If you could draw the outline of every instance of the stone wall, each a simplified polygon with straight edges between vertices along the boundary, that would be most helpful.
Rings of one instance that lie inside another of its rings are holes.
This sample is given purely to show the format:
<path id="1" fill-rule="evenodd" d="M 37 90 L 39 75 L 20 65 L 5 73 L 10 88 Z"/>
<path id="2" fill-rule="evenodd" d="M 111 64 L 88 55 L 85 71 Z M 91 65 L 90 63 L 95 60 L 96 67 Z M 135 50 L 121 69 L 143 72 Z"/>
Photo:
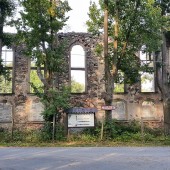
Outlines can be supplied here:
<path id="1" fill-rule="evenodd" d="M 22 53 L 23 46 L 18 46 L 20 47 L 15 47 L 14 54 L 15 60 L 13 84 L 13 88 L 14 93 L 10 95 L 0 95 L 0 125 L 10 127 L 13 120 L 15 126 L 25 128 L 31 125 L 37 125 L 43 123 L 43 119 L 40 112 L 44 109 L 38 97 L 28 93 L 29 85 L 30 60 Z M 81 45 L 85 51 L 86 65 L 86 69 L 87 89 L 85 93 L 79 94 L 73 94 L 71 98 L 71 102 L 73 106 L 78 107 L 94 107 L 98 109 L 96 116 L 98 121 L 103 121 L 105 116 L 105 112 L 100 107 L 104 105 L 104 101 L 101 98 L 101 94 L 104 90 L 104 65 L 102 60 L 94 54 L 94 49 L 96 45 L 97 39 L 90 34 L 86 33 L 67 33 L 66 34 L 60 33 L 58 37 L 60 41 L 67 41 L 67 47 L 65 53 L 65 58 L 68 64 L 68 67 L 63 75 L 56 74 L 56 84 L 59 86 L 63 84 L 70 84 L 69 57 L 71 48 L 75 45 Z M 163 113 L 162 103 L 160 99 L 160 93 L 152 93 L 148 94 L 140 93 L 134 96 L 128 93 L 122 94 L 115 94 L 113 103 L 116 107 L 111 116 L 121 121 L 126 121 L 135 119 L 139 120 L 143 119 L 144 121 L 149 122 L 154 126 L 159 126 L 162 122 L 164 116 Z"/>

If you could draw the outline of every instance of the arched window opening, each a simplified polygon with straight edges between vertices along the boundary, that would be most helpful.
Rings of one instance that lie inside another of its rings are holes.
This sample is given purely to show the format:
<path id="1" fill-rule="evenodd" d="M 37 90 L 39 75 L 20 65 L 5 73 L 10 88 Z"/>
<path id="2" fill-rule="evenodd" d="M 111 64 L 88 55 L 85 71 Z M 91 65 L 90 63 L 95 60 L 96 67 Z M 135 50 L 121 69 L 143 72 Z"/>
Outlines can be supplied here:
<path id="1" fill-rule="evenodd" d="M 79 45 L 76 45 L 72 47 L 70 55 L 70 65 L 71 87 L 71 92 L 74 93 L 82 93 L 86 91 L 86 79 L 85 62 L 85 52 L 83 48 Z"/>

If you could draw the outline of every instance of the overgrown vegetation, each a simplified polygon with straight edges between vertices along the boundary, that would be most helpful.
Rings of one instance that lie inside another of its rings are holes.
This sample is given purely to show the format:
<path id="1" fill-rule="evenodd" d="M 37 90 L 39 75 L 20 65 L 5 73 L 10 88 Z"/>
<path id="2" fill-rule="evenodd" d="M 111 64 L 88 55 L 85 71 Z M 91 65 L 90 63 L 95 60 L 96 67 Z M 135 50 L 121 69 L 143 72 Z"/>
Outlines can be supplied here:
<path id="1" fill-rule="evenodd" d="M 161 36 L 162 34 L 161 29 L 163 24 L 166 28 L 166 24 L 167 20 L 162 14 L 162 10 L 160 7 L 159 0 L 156 4 L 154 0 L 108 0 L 99 0 L 99 6 L 92 2 L 89 8 L 89 19 L 86 23 L 88 27 L 89 32 L 98 36 L 104 36 L 104 43 L 99 42 L 99 44 L 96 50 L 98 53 L 97 55 L 102 57 L 104 52 L 105 78 L 105 91 L 103 91 L 102 96 L 105 102 L 105 104 L 109 106 L 112 105 L 113 98 L 114 84 L 116 82 L 120 83 L 119 72 L 120 70 L 124 75 L 124 83 L 131 85 L 140 82 L 140 77 L 143 72 L 153 73 L 153 68 L 148 67 L 150 64 L 144 64 L 140 62 L 137 52 L 140 50 L 144 53 L 151 55 L 152 52 L 159 51 L 161 46 Z M 106 111 L 106 119 L 111 119 L 111 111 Z M 163 5 L 168 7 L 167 1 Z M 103 53 L 101 49 L 104 49 Z"/>
<path id="2" fill-rule="evenodd" d="M 8 25 L 12 19 L 15 11 L 15 5 L 13 1 L 11 0 L 1 0 L 0 3 L 0 81 L 1 85 L 3 83 L 3 79 L 9 79 L 9 72 L 6 68 L 3 62 L 2 55 L 2 50 L 3 46 L 6 46 L 11 47 L 12 41 L 13 41 L 13 37 L 12 35 L 8 33 L 4 33 L 4 27 Z M 0 87 L 1 89 L 2 87 L 2 86 Z"/>
<path id="3" fill-rule="evenodd" d="M 42 128 L 35 130 L 29 130 L 22 132 L 15 129 L 13 136 L 13 140 L 11 137 L 11 133 L 4 129 L 0 128 L 0 145 L 4 145 L 6 146 L 10 145 L 19 146 L 109 146 L 126 145 L 130 146 L 151 145 L 170 145 L 170 136 L 166 136 L 160 128 L 156 129 L 152 129 L 146 126 L 144 128 L 144 133 L 141 132 L 141 126 L 139 122 L 133 121 L 125 123 L 119 122 L 112 120 L 104 123 L 103 130 L 103 138 L 101 141 L 101 128 L 103 124 L 99 123 L 93 128 L 86 128 L 86 129 L 72 133 L 65 137 L 64 127 L 58 123 L 55 127 L 56 133 L 57 134 L 52 143 L 51 141 L 52 137 L 52 133 L 50 133 L 52 130 L 52 123 L 46 123 Z"/>
<path id="4" fill-rule="evenodd" d="M 17 39 L 19 44 L 25 44 L 27 48 L 24 49 L 23 52 L 25 54 L 33 60 L 35 61 L 35 66 L 37 69 L 37 74 L 42 86 L 43 86 L 41 90 L 32 81 L 31 84 L 33 89 L 36 93 L 38 97 L 40 97 L 41 101 L 44 106 L 44 110 L 42 114 L 44 119 L 47 123 L 53 121 L 53 128 L 52 132 L 54 141 L 55 136 L 54 132 L 55 132 L 54 128 L 57 119 L 57 121 L 61 120 L 56 118 L 60 117 L 62 110 L 69 108 L 69 96 L 70 92 L 69 88 L 61 88 L 68 85 L 58 81 L 57 75 L 61 74 L 66 71 L 65 50 L 66 42 L 62 42 L 58 40 L 58 34 L 65 24 L 68 19 L 65 14 L 71 10 L 67 1 L 63 1 L 59 0 L 58 1 L 52 0 L 37 0 L 39 1 L 31 0 L 19 0 L 19 4 L 24 9 L 20 11 L 21 17 L 14 22 L 17 30 Z"/>

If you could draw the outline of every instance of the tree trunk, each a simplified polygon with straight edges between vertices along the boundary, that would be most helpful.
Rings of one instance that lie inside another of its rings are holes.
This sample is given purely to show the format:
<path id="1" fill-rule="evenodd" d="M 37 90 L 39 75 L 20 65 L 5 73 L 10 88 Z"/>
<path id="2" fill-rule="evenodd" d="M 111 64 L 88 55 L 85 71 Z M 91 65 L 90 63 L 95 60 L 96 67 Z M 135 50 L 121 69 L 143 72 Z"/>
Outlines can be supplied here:
<path id="1" fill-rule="evenodd" d="M 52 140 L 55 141 L 55 137 L 56 129 L 56 114 L 54 114 L 53 117 L 53 127 Z"/>
<path id="2" fill-rule="evenodd" d="M 112 74 L 113 76 L 116 75 L 117 71 L 116 63 L 117 64 L 116 62 L 118 61 L 116 61 L 118 57 L 118 50 L 117 52 L 118 48 L 118 7 L 117 9 L 118 6 L 117 5 L 118 1 L 116 0 L 115 7 L 116 8 L 115 13 L 116 14 L 114 20 L 115 20 L 114 31 L 114 36 L 115 34 L 114 39 L 113 45 L 114 49 L 114 55 L 112 61 Z"/>
<path id="3" fill-rule="evenodd" d="M 113 82 L 113 78 L 110 72 L 109 62 L 108 49 L 108 0 L 106 0 L 104 1 L 105 5 L 104 20 L 104 51 L 105 67 L 105 87 L 106 93 L 102 94 L 104 95 L 102 96 L 105 101 L 105 105 L 110 106 L 112 105 L 113 95 L 113 88 L 114 84 Z M 112 112 L 111 110 L 107 110 L 106 112 L 105 110 L 105 116 L 106 120 L 111 120 L 112 118 Z"/>

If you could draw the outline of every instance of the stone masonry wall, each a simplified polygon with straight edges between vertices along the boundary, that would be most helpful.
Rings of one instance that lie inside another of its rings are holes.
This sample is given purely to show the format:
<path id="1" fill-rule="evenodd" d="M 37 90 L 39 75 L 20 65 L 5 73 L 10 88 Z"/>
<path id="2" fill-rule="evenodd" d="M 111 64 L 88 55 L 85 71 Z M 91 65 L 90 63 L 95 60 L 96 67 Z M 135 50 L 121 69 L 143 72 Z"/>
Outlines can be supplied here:
<path id="1" fill-rule="evenodd" d="M 38 97 L 28 93 L 29 85 L 30 60 L 22 53 L 23 46 L 18 46 L 20 47 L 15 47 L 14 56 L 15 60 L 14 73 L 14 93 L 10 95 L 0 95 L 0 126 L 6 126 L 10 127 L 13 120 L 15 127 L 25 128 L 31 125 L 38 125 L 44 122 L 40 112 L 44 109 Z M 61 75 L 56 73 L 56 82 L 58 86 L 65 84 L 70 84 L 69 57 L 71 48 L 75 45 L 81 45 L 85 51 L 86 65 L 87 91 L 81 94 L 73 94 L 71 97 L 72 106 L 77 107 L 94 107 L 98 109 L 96 116 L 98 121 L 103 121 L 105 116 L 105 112 L 101 108 L 101 106 L 105 105 L 103 100 L 101 98 L 101 94 L 104 90 L 104 66 L 103 62 L 99 57 L 95 56 L 94 49 L 98 40 L 98 39 L 87 33 L 60 33 L 58 37 L 60 41 L 66 41 L 67 45 L 65 53 L 65 58 L 68 64 L 67 68 L 65 73 Z M 160 94 L 156 93 L 148 94 L 137 94 L 136 96 L 132 96 L 128 93 L 124 94 L 115 94 L 113 103 L 116 107 L 111 116 L 121 121 L 126 121 L 135 119 L 139 120 L 144 119 L 144 121 L 149 122 L 153 125 L 150 126 L 158 126 L 162 125 L 163 114 L 162 103 L 159 99 L 160 99 Z"/>

